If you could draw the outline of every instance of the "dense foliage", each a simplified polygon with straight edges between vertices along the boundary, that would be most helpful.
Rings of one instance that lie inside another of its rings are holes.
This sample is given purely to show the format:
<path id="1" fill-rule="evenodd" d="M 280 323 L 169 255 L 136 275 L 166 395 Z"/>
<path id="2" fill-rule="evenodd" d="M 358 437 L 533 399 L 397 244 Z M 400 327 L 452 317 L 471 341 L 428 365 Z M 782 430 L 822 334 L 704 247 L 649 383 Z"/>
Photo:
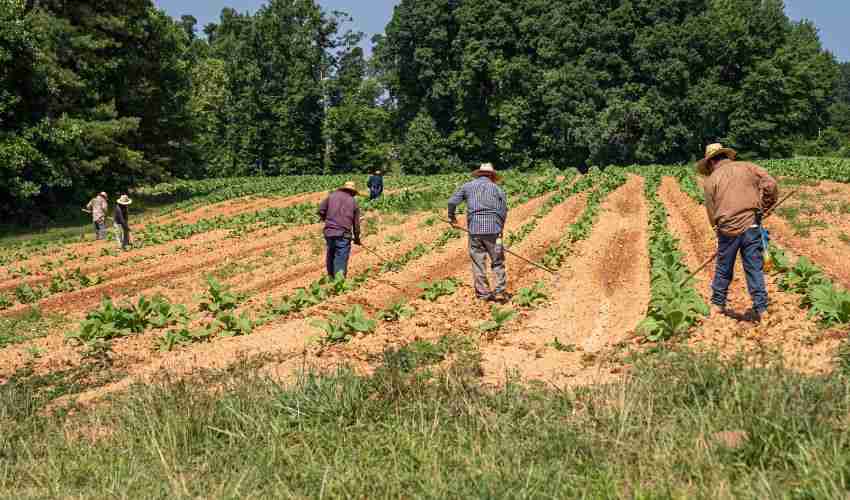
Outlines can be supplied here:
<path id="1" fill-rule="evenodd" d="M 640 2 L 584 0 L 557 2 L 538 0 L 402 0 L 377 47 L 378 63 L 398 108 L 398 129 L 407 131 L 408 138 L 471 164 L 483 157 L 497 160 L 502 166 L 522 166 L 543 158 L 565 166 L 687 161 L 697 155 L 706 143 L 721 140 L 760 158 L 791 155 L 794 136 L 815 137 L 825 123 L 838 70 L 832 56 L 822 50 L 815 27 L 809 23 L 793 23 L 786 17 L 782 0 L 649 0 Z M 421 172 L 421 165 L 403 161 L 403 168 Z M 436 136 L 429 128 L 430 119 L 436 123 Z"/>
<path id="2" fill-rule="evenodd" d="M 709 142 L 724 141 L 753 157 L 850 154 L 850 64 L 840 65 L 822 49 L 814 25 L 789 21 L 780 0 L 576 0 L 564 3 L 533 0 L 401 0 L 384 35 L 375 38 L 375 58 L 368 60 L 360 46 L 364 35 L 347 30 L 352 20 L 345 13 L 323 11 L 317 0 L 269 0 L 253 14 L 224 8 L 218 22 L 199 28 L 191 15 L 172 20 L 150 0 L 0 0 L 0 214 L 27 218 L 85 200 L 100 189 L 112 193 L 163 180 L 294 174 L 362 173 L 400 163 L 404 173 L 427 174 L 463 171 L 482 161 L 494 161 L 499 167 L 576 166 L 688 161 Z"/>

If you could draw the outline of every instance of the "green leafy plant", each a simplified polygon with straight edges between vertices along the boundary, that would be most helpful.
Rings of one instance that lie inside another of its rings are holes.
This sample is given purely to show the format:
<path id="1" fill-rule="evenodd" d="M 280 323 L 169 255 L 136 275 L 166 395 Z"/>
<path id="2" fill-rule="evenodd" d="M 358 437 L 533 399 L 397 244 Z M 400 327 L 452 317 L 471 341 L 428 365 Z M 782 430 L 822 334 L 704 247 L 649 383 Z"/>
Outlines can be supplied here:
<path id="1" fill-rule="evenodd" d="M 355 305 L 344 314 L 330 314 L 326 321 L 316 320 L 312 321 L 311 325 L 320 329 L 326 333 L 325 341 L 332 343 L 344 342 L 348 340 L 357 333 L 369 333 L 375 330 L 376 325 L 376 321 L 368 318 L 365 314 L 361 306 Z"/>
<path id="2" fill-rule="evenodd" d="M 228 337 L 245 336 L 250 335 L 253 331 L 254 323 L 244 311 L 241 315 L 237 316 L 231 313 L 222 313 L 218 315 L 213 323 L 213 327 L 217 329 L 219 337 Z"/>
<path id="3" fill-rule="evenodd" d="M 457 290 L 458 281 L 450 277 L 449 279 L 441 280 L 430 283 L 423 283 L 418 286 L 423 289 L 421 297 L 423 299 L 433 302 L 444 296 L 453 295 Z"/>
<path id="4" fill-rule="evenodd" d="M 517 316 L 517 312 L 509 308 L 500 308 L 494 305 L 491 309 L 491 319 L 482 323 L 478 327 L 478 329 L 483 332 L 493 332 L 501 330 L 504 326 L 506 324 Z"/>
<path id="5" fill-rule="evenodd" d="M 9 308 L 13 306 L 13 301 L 8 296 L 4 294 L 0 294 L 0 310 L 4 310 Z"/>
<path id="6" fill-rule="evenodd" d="M 513 303 L 521 307 L 533 308 L 547 301 L 549 297 L 546 292 L 545 287 L 545 283 L 541 282 L 537 282 L 535 285 L 529 288 L 523 288 L 519 290 L 512 300 Z"/>
<path id="7" fill-rule="evenodd" d="M 845 324 L 850 323 L 850 293 L 838 289 L 831 283 L 818 283 L 812 287 L 808 294 L 809 302 L 813 305 L 809 314 L 819 317 L 823 323 L 829 326 L 837 324 Z"/>
<path id="8" fill-rule="evenodd" d="M 575 344 L 564 344 L 560 341 L 558 337 L 555 337 L 549 345 L 553 348 L 558 351 L 565 352 L 576 352 L 577 348 Z"/>
<path id="9" fill-rule="evenodd" d="M 37 302 L 46 296 L 47 292 L 45 288 L 37 286 L 31 286 L 26 283 L 22 283 L 15 288 L 14 293 L 18 302 L 22 304 L 31 304 Z"/>
<path id="10" fill-rule="evenodd" d="M 199 305 L 199 310 L 215 314 L 234 309 L 238 306 L 239 300 L 238 296 L 230 291 L 229 287 L 222 284 L 212 276 L 208 276 L 207 279 L 208 288 Z"/>
<path id="11" fill-rule="evenodd" d="M 379 319 L 388 322 L 397 322 L 412 317 L 416 311 L 413 308 L 407 305 L 402 301 L 395 303 L 388 308 L 379 313 Z"/>

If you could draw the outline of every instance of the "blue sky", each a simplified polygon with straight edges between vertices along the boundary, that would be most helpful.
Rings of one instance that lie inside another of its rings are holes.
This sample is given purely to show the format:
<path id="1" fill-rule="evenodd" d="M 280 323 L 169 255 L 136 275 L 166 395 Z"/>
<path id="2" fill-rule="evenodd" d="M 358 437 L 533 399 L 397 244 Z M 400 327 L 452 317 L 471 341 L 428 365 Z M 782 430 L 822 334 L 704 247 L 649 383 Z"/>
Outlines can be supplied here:
<path id="1" fill-rule="evenodd" d="M 832 51 L 841 60 L 850 62 L 850 0 L 786 0 L 786 10 L 791 18 L 797 20 L 804 18 L 814 21 L 820 30 L 824 46 Z M 373 34 L 382 32 L 392 15 L 393 6 L 397 4 L 398 0 L 318 0 L 327 11 L 338 10 L 346 11 L 354 17 L 355 24 L 354 28 L 365 32 L 368 40 Z M 200 26 L 212 21 L 216 21 L 222 8 L 228 6 L 242 12 L 255 10 L 264 3 L 263 0 L 155 0 L 156 4 L 173 16 L 178 17 L 183 14 L 190 14 L 198 18 Z"/>

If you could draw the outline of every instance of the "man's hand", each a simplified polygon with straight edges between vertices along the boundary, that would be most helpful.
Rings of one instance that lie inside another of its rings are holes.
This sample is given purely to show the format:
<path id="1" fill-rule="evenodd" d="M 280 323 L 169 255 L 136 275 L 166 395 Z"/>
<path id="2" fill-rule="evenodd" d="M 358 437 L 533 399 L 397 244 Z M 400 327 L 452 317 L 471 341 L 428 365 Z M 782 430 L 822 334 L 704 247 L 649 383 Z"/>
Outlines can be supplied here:
<path id="1" fill-rule="evenodd" d="M 458 223 L 457 218 L 453 216 L 449 218 L 449 221 L 452 226 L 456 226 Z"/>
<path id="2" fill-rule="evenodd" d="M 353 240 L 353 243 L 358 246 L 362 246 L 362 243 L 359 237 L 355 237 Z"/>

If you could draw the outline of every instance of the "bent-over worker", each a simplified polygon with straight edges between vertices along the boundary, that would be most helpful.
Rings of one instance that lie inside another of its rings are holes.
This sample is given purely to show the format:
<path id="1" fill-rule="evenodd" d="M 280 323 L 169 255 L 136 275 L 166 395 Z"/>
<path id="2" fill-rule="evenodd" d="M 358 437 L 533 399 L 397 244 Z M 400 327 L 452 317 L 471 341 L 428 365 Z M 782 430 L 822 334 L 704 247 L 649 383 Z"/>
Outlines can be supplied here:
<path id="1" fill-rule="evenodd" d="M 129 206 L 132 204 L 132 200 L 125 193 L 117 200 L 117 204 L 114 215 L 114 226 L 116 230 L 118 244 L 124 251 L 128 250 L 130 246 L 130 233 L 128 211 Z"/>
<path id="2" fill-rule="evenodd" d="M 506 290 L 507 281 L 504 252 L 501 239 L 507 216 L 506 194 L 502 188 L 498 186 L 499 178 L 492 164 L 488 163 L 483 165 L 472 174 L 475 179 L 463 185 L 448 201 L 448 214 L 450 222 L 454 225 L 457 221 L 455 212 L 458 205 L 466 201 L 467 206 L 467 219 L 469 235 L 469 252 L 472 263 L 472 270 L 476 295 L 480 300 L 504 302 L 511 299 Z M 490 258 L 492 270 L 496 278 L 495 287 L 491 292 L 486 270 L 486 257 Z"/>
<path id="3" fill-rule="evenodd" d="M 384 188 L 384 184 L 382 174 L 380 170 L 374 172 L 374 174 L 370 176 L 367 182 L 367 186 L 370 191 L 370 201 L 378 198 L 382 195 Z"/>
<path id="4" fill-rule="evenodd" d="M 327 247 L 326 263 L 328 275 L 335 278 L 339 272 L 346 276 L 352 241 L 357 245 L 361 245 L 360 236 L 360 213 L 356 198 L 358 193 L 355 182 L 348 181 L 341 188 L 333 192 L 320 204 L 318 215 L 325 224 L 324 231 Z"/>
<path id="5" fill-rule="evenodd" d="M 769 302 L 764 277 L 764 243 L 762 235 L 761 219 L 763 214 L 777 203 L 779 194 L 777 182 L 766 170 L 752 163 L 737 160 L 737 152 L 720 144 L 711 144 L 706 149 L 705 158 L 698 163 L 698 173 L 707 177 L 704 184 L 705 204 L 710 223 L 716 230 L 718 241 L 718 251 L 715 276 L 712 285 L 712 300 L 714 314 L 727 314 L 726 307 L 728 289 L 733 279 L 735 262 L 740 252 L 753 307 L 748 318 L 758 322 L 766 320 Z"/>
<path id="6" fill-rule="evenodd" d="M 83 211 L 91 214 L 94 227 L 96 240 L 102 240 L 106 239 L 107 232 L 106 223 L 106 217 L 108 210 L 108 197 L 106 192 L 101 192 L 87 204 L 85 209 Z"/>

